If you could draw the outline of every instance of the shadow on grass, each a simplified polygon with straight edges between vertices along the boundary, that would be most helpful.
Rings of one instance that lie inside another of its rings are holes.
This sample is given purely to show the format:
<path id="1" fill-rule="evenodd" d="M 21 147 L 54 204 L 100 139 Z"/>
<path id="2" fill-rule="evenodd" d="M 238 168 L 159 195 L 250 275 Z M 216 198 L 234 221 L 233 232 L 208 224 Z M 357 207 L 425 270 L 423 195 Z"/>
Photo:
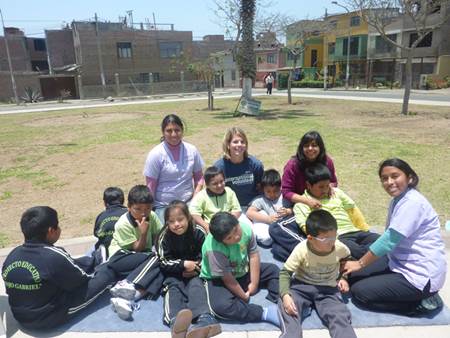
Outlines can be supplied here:
<path id="1" fill-rule="evenodd" d="M 309 112 L 302 110 L 289 111 L 278 109 L 267 109 L 261 111 L 260 115 L 254 117 L 258 120 L 272 120 L 283 119 L 287 120 L 302 117 L 320 116 L 320 114 Z M 225 120 L 235 118 L 239 118 L 232 115 L 235 113 L 227 111 L 222 113 L 213 113 L 212 118 Z M 247 117 L 253 117 L 252 115 Z"/>

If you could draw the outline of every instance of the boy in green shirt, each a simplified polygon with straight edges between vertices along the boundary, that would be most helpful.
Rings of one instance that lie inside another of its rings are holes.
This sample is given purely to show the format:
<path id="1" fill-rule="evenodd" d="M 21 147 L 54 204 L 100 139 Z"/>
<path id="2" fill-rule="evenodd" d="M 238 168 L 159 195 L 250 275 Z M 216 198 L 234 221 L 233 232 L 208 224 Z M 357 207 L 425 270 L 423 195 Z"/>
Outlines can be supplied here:
<path id="1" fill-rule="evenodd" d="M 157 297 L 162 286 L 163 278 L 159 268 L 159 260 L 156 254 L 152 251 L 152 247 L 162 226 L 157 216 L 152 210 L 153 198 L 147 186 L 143 185 L 135 185 L 128 194 L 128 212 L 121 216 L 115 225 L 115 229 L 109 250 L 110 254 L 108 265 L 125 279 L 118 282 L 111 290 L 112 297 L 111 302 L 114 309 L 118 314 L 120 318 L 127 320 L 131 318 L 134 301 L 145 297 L 152 298 Z"/>
<path id="2" fill-rule="evenodd" d="M 260 288 L 268 289 L 267 299 L 275 303 L 278 298 L 278 276 L 279 270 L 277 266 L 271 263 L 260 263 L 256 240 L 250 226 L 244 223 L 240 224 L 236 217 L 227 212 L 219 212 L 212 217 L 210 224 L 210 232 L 207 236 L 202 248 L 202 264 L 200 277 L 207 280 L 208 296 L 211 307 L 215 315 L 221 318 L 243 322 L 252 322 L 267 321 L 279 327 L 279 314 L 275 305 L 263 308 L 262 306 L 250 303 L 250 296 L 256 294 Z"/>

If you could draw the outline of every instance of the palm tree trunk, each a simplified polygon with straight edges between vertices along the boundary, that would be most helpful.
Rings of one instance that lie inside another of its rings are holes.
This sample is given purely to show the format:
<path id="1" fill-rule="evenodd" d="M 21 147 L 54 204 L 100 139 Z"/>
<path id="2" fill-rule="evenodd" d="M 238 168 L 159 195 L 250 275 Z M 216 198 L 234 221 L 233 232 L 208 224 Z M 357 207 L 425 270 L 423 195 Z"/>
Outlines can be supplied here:
<path id="1" fill-rule="evenodd" d="M 252 84 L 256 74 L 256 63 L 254 49 L 254 44 L 253 27 L 255 12 L 255 0 L 241 0 L 240 16 L 242 23 L 242 44 L 239 50 L 238 64 L 239 64 L 243 79 L 242 88 L 242 95 L 247 99 L 251 99 L 252 95 Z"/>
<path id="2" fill-rule="evenodd" d="M 405 74 L 406 72 L 405 80 L 404 93 L 403 100 L 402 109 L 401 113 L 404 115 L 408 115 L 408 110 L 410 95 L 412 84 L 412 60 L 413 50 L 408 50 L 407 60 L 405 66 Z"/>

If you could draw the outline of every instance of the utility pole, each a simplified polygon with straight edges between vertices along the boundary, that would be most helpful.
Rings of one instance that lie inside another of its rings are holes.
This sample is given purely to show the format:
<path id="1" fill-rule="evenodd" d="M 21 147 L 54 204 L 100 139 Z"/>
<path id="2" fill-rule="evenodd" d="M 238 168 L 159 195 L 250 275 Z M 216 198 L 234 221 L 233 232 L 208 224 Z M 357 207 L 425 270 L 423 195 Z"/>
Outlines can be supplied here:
<path id="1" fill-rule="evenodd" d="M 351 19 L 349 13 L 350 15 L 350 10 L 345 6 L 340 4 L 336 1 L 332 1 L 332 5 L 333 4 L 340 7 L 345 9 L 348 15 L 349 20 L 349 25 L 347 37 L 347 48 L 346 67 L 345 87 L 347 91 L 349 87 L 350 65 L 350 53 L 351 33 L 351 27 L 350 23 Z"/>
<path id="2" fill-rule="evenodd" d="M 100 41 L 98 25 L 98 20 L 97 13 L 95 13 L 95 22 L 96 42 L 97 46 L 98 58 L 100 73 L 102 88 L 102 92 L 104 99 L 106 96 L 106 84 L 104 70 L 103 66 L 102 53 Z"/>
<path id="3" fill-rule="evenodd" d="M 10 73 L 12 88 L 13 91 L 16 104 L 19 105 L 19 97 L 18 97 L 16 84 L 13 70 L 12 65 L 7 38 L 7 35 L 4 23 L 3 16 L 1 9 L 0 10 L 0 15 L 4 34 L 4 38 L 7 56 Z"/>

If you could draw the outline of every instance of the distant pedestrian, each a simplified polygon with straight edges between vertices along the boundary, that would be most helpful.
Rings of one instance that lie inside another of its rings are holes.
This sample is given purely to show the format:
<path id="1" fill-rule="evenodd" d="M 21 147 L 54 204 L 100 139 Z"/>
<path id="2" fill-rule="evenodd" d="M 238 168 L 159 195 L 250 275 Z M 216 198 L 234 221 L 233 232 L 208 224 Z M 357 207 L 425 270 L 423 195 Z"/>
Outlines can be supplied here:
<path id="1" fill-rule="evenodd" d="M 274 78 L 270 72 L 266 77 L 265 80 L 266 87 L 267 89 L 266 93 L 270 95 L 272 94 L 272 90 Z"/>

